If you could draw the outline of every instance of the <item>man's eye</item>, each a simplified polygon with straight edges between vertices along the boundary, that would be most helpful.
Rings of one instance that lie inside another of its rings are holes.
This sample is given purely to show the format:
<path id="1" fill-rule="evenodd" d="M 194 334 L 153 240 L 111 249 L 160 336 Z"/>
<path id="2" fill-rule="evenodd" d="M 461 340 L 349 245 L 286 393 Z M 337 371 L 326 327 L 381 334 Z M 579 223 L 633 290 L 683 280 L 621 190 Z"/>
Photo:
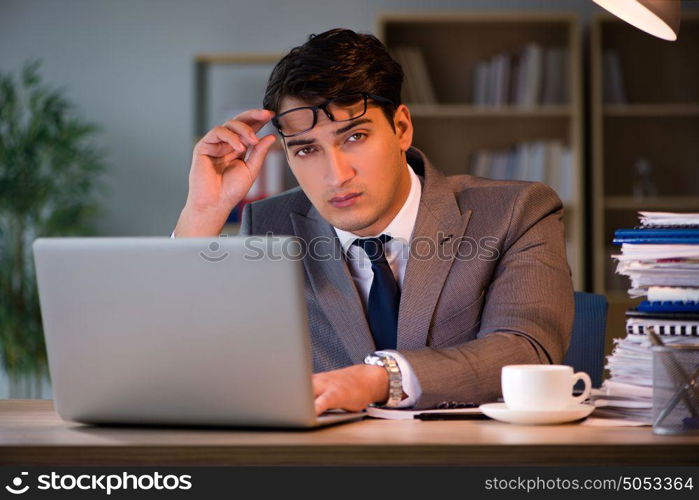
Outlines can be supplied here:
<path id="1" fill-rule="evenodd" d="M 352 140 L 349 142 L 357 142 L 361 140 L 365 137 L 366 137 L 366 134 L 361 132 L 356 132 L 349 136 L 348 140 Z"/>
<path id="2" fill-rule="evenodd" d="M 297 156 L 301 156 L 301 157 L 309 155 L 311 153 L 312 153 L 313 148 L 311 147 L 305 147 L 296 151 L 295 155 Z"/>

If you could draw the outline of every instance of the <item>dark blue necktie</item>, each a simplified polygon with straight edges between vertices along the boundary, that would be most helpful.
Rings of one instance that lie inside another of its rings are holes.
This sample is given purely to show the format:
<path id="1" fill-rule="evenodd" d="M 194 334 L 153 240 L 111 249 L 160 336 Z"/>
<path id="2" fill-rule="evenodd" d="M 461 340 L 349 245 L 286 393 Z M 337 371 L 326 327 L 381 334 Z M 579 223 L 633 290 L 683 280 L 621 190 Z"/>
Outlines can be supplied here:
<path id="1" fill-rule="evenodd" d="M 374 275 L 368 299 L 368 319 L 371 331 L 374 338 L 377 350 L 388 349 L 395 349 L 397 344 L 397 328 L 400 297 L 400 290 L 385 256 L 384 244 L 392 238 L 382 233 L 379 237 L 355 239 L 352 244 L 362 247 L 371 261 Z"/>

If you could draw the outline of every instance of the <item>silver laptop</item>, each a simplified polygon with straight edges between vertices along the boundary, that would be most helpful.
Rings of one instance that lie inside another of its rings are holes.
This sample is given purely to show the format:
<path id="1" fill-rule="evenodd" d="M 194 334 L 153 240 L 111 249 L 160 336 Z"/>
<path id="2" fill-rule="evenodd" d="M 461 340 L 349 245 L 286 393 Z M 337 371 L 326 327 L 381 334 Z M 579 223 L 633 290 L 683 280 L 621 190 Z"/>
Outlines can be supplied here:
<path id="1" fill-rule="evenodd" d="M 311 351 L 303 289 L 302 248 L 293 237 L 151 238 L 39 238 L 33 244 L 41 309 L 56 411 L 63 419 L 88 423 L 282 427 L 287 428 L 307 428 L 361 418 L 365 413 L 331 412 L 316 418 L 313 401 Z"/>

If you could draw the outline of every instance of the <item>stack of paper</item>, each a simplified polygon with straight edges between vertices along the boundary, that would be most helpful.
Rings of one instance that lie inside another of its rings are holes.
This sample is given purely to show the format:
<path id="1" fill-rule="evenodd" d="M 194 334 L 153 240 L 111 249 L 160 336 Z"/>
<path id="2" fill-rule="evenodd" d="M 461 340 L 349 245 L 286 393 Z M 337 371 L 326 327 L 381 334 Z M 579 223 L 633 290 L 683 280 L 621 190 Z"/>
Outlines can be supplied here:
<path id="1" fill-rule="evenodd" d="M 631 229 L 620 229 L 615 232 L 614 243 L 621 244 L 621 254 L 613 256 L 618 260 L 617 273 L 628 276 L 631 280 L 630 296 L 635 297 L 648 296 L 648 301 L 695 301 L 699 300 L 699 213 L 640 212 L 641 226 Z"/>
<path id="2" fill-rule="evenodd" d="M 649 425 L 652 423 L 653 372 L 651 343 L 646 335 L 627 335 L 626 337 L 613 339 L 615 346 L 612 354 L 607 357 L 606 367 L 610 373 L 610 378 L 604 381 L 601 388 L 592 390 L 591 401 L 597 408 L 593 415 L 597 417 L 622 418 Z M 685 337 L 663 337 L 664 344 L 683 343 L 687 342 Z"/>
<path id="3" fill-rule="evenodd" d="M 621 245 L 621 254 L 612 256 L 618 260 L 617 272 L 631 278 L 630 296 L 635 297 L 648 296 L 637 307 L 627 311 L 626 337 L 614 339 L 615 346 L 611 355 L 607 357 L 606 367 L 610 373 L 610 378 L 604 381 L 601 388 L 595 391 L 592 398 L 596 405 L 595 416 L 620 417 L 651 424 L 652 413 L 653 379 L 652 346 L 647 331 L 651 326 L 665 344 L 684 343 L 699 343 L 699 241 L 699 214 L 640 212 L 641 226 L 631 229 L 622 229 L 615 232 L 614 242 Z"/>
<path id="4" fill-rule="evenodd" d="M 641 224 L 645 227 L 658 226 L 689 227 L 699 225 L 699 213 L 686 213 L 664 212 L 645 212 L 639 212 Z"/>
<path id="5" fill-rule="evenodd" d="M 594 390 L 591 399 L 597 408 L 594 415 L 598 417 L 621 418 L 626 418 L 649 425 L 652 417 L 652 362 L 650 346 L 644 336 L 628 336 L 621 339 L 614 339 L 615 347 L 612 355 L 608 356 L 606 367 L 610 373 L 610 378 L 604 381 L 601 388 Z"/>

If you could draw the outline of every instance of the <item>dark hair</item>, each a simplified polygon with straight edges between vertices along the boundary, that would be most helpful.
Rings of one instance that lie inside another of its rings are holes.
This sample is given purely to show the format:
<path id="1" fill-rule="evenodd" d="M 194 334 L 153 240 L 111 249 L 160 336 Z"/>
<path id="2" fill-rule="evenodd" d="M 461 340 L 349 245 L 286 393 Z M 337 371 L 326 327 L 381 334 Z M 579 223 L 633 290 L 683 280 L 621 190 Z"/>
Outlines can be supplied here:
<path id="1" fill-rule="evenodd" d="M 345 95 L 363 92 L 371 93 L 390 99 L 395 105 L 379 103 L 390 124 L 393 128 L 393 116 L 397 107 L 401 104 L 401 90 L 404 76 L 402 68 L 391 56 L 381 41 L 371 34 L 360 34 L 348 29 L 336 28 L 317 35 L 312 34 L 304 44 L 290 50 L 275 66 L 268 81 L 263 101 L 263 107 L 278 113 L 284 96 L 295 97 L 311 103 Z"/>

